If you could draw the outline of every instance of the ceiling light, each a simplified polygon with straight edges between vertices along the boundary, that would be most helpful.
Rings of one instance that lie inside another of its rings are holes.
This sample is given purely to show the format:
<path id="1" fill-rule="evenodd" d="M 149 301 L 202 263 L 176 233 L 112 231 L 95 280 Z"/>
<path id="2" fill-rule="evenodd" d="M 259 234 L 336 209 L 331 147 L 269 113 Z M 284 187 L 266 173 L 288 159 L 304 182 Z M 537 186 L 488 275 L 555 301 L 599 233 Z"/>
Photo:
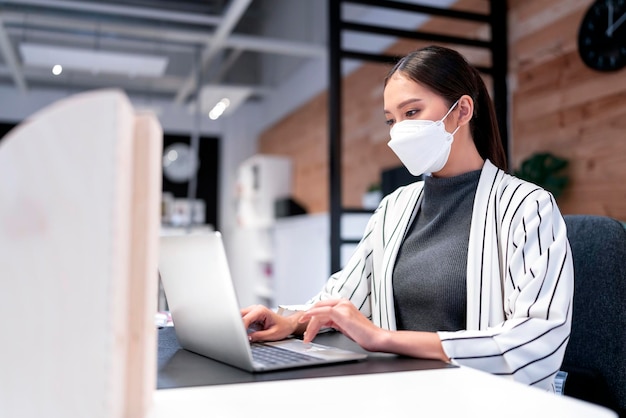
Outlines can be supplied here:
<path id="1" fill-rule="evenodd" d="M 164 56 L 117 52 L 110 51 L 89 49 L 29 43 L 21 43 L 19 47 L 23 62 L 27 66 L 49 68 L 63 61 L 64 70 L 90 72 L 94 74 L 104 73 L 132 76 L 157 77 L 163 76 L 168 63 L 168 58 Z"/>
<path id="2" fill-rule="evenodd" d="M 61 74 L 63 70 L 63 68 L 60 64 L 56 64 L 52 67 L 52 71 L 53 75 L 57 76 Z"/>
<path id="3" fill-rule="evenodd" d="M 210 119 L 215 120 L 219 118 L 229 106 L 231 101 L 227 98 L 223 98 L 213 107 L 209 113 L 209 115 Z"/>
<path id="4" fill-rule="evenodd" d="M 208 113 L 210 118 L 214 120 L 223 115 L 224 116 L 231 114 L 252 95 L 254 91 L 252 88 L 243 86 L 206 85 L 201 88 L 200 97 L 200 110 L 204 113 Z"/>

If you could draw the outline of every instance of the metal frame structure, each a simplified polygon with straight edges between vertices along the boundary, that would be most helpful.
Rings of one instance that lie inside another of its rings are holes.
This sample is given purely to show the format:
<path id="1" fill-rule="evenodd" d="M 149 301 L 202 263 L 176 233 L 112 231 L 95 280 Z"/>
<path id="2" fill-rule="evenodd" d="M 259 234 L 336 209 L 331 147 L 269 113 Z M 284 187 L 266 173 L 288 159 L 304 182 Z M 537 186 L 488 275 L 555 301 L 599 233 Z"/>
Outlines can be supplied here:
<path id="1" fill-rule="evenodd" d="M 479 71 L 491 75 L 493 82 L 493 97 L 502 140 L 507 157 L 509 156 L 508 137 L 508 96 L 506 80 L 508 70 L 507 9 L 506 2 L 499 0 L 490 0 L 490 14 L 484 14 L 453 10 L 391 0 L 328 0 L 329 12 L 329 147 L 330 215 L 331 273 L 341 269 L 341 245 L 355 242 L 341 238 L 341 218 L 343 213 L 350 212 L 342 206 L 342 106 L 342 59 L 349 59 L 385 63 L 394 63 L 397 57 L 381 54 L 371 54 L 343 49 L 341 42 L 343 31 L 355 32 L 457 45 L 471 46 L 488 50 L 492 57 L 492 67 L 476 67 Z M 396 10 L 411 13 L 417 13 L 488 24 L 491 30 L 491 39 L 488 41 L 416 31 L 410 31 L 347 21 L 342 18 L 342 7 L 345 3 L 362 6 Z"/>

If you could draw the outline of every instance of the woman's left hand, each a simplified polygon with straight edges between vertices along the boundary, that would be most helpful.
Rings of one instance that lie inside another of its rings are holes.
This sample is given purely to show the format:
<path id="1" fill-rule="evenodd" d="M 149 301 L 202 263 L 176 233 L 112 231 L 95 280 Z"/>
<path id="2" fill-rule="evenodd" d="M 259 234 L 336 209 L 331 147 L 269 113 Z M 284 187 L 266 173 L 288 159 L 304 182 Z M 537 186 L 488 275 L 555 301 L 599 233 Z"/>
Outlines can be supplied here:
<path id="1" fill-rule="evenodd" d="M 363 348 L 369 351 L 378 351 L 382 339 L 387 331 L 376 326 L 368 319 L 347 299 L 324 300 L 317 303 L 302 315 L 298 322 L 303 323 L 308 323 L 304 336 L 303 341 L 308 343 L 312 341 L 322 327 L 331 327 L 336 329 L 357 343 Z"/>

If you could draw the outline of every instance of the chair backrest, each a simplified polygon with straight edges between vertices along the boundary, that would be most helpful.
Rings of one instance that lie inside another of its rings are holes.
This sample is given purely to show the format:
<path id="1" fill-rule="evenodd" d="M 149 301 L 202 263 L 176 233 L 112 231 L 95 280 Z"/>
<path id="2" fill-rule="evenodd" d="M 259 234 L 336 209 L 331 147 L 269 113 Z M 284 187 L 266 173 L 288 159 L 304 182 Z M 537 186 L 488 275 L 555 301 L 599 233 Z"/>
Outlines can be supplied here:
<path id="1" fill-rule="evenodd" d="M 609 217 L 590 215 L 564 215 L 568 236 L 572 250 L 575 276 L 574 304 L 571 335 L 565 355 L 562 369 L 570 374 L 565 383 L 565 394 L 614 408 L 623 417 L 626 410 L 626 231 L 621 223 Z"/>

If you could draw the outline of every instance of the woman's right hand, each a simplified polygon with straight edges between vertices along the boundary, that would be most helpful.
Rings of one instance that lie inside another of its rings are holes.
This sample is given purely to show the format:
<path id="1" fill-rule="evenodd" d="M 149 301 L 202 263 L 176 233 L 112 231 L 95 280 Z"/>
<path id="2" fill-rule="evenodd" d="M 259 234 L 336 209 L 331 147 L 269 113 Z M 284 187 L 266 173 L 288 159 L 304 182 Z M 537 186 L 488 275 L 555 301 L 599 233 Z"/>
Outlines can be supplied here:
<path id="1" fill-rule="evenodd" d="M 249 339 L 251 342 L 264 341 L 274 341 L 281 340 L 297 332 L 302 327 L 298 320 L 302 314 L 297 313 L 287 317 L 279 315 L 270 309 L 262 305 L 254 305 L 249 307 L 241 309 L 241 313 L 245 328 L 249 330 Z"/>

